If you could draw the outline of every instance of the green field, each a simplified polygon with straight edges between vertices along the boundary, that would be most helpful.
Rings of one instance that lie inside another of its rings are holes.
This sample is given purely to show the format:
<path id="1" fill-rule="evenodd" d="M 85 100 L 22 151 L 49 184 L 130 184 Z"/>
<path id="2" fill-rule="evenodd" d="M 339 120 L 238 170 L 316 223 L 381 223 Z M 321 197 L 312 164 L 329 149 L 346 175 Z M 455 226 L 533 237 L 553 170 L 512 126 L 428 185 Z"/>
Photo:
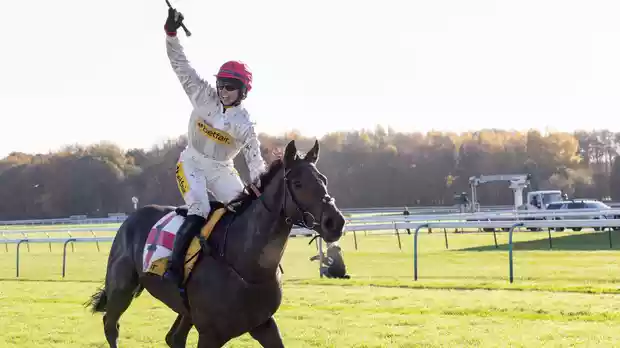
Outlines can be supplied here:
<path id="1" fill-rule="evenodd" d="M 576 232 L 554 233 L 553 249 L 549 250 L 546 232 L 540 233 L 524 232 L 515 234 L 515 283 L 508 283 L 507 233 L 498 233 L 499 249 L 495 248 L 492 234 L 449 234 L 449 250 L 445 249 L 443 233 L 420 234 L 419 281 L 413 281 L 412 236 L 402 235 L 402 251 L 394 236 L 375 236 L 358 233 L 358 251 L 355 247 L 351 233 L 341 241 L 351 280 L 328 280 L 318 278 L 317 263 L 307 261 L 315 252 L 314 246 L 307 246 L 309 238 L 292 238 L 284 258 L 284 302 L 276 317 L 287 347 L 576 347 L 613 347 L 620 341 L 620 252 L 620 231 L 613 234 L 614 249 L 609 249 L 608 233 Z M 99 252 L 94 244 L 76 244 L 73 251 L 69 248 L 66 279 L 61 278 L 61 244 L 53 244 L 51 253 L 48 244 L 22 245 L 21 277 L 15 280 L 15 244 L 0 248 L 0 347 L 107 347 L 103 334 L 100 314 L 93 315 L 81 306 L 102 282 L 110 243 L 101 243 Z M 163 339 L 175 315 L 145 291 L 132 305 L 122 318 L 120 344 L 124 347 L 166 347 Z M 246 335 L 230 342 L 226 347 L 259 347 Z M 192 329 L 187 346 L 196 346 L 196 332 Z"/>

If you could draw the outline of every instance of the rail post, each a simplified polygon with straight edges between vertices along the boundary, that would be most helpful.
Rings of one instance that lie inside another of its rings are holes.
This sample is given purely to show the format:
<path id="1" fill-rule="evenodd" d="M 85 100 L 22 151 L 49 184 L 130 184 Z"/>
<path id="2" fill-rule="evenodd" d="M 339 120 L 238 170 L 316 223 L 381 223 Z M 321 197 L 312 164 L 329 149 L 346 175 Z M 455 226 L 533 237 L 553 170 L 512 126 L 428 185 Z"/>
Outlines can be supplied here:
<path id="1" fill-rule="evenodd" d="M 21 233 L 23 236 L 24 237 L 23 240 L 25 240 L 27 244 L 27 248 L 30 253 L 30 249 L 28 241 L 27 243 L 28 237 L 26 233 L 22 231 Z"/>
<path id="2" fill-rule="evenodd" d="M 427 223 L 417 226 L 414 232 L 414 280 L 417 281 L 418 277 L 418 238 L 419 230 L 422 228 L 428 228 L 430 224 Z"/>
<path id="3" fill-rule="evenodd" d="M 402 251 L 401 239 L 400 238 L 399 230 L 400 229 L 396 228 L 396 224 L 397 223 L 393 222 L 394 227 L 396 236 L 397 236 L 398 244 L 399 249 Z"/>
<path id="4" fill-rule="evenodd" d="M 67 230 L 67 232 L 69 236 L 69 238 L 73 238 L 73 237 L 70 230 Z M 74 252 L 74 243 L 70 244 L 72 245 L 72 252 Z"/>
<path id="5" fill-rule="evenodd" d="M 70 238 L 66 240 L 63 245 L 63 251 L 62 270 L 62 278 L 65 278 L 66 266 L 66 254 L 67 244 L 75 241 L 75 238 Z M 72 245 L 73 247 L 73 242 Z"/>
<path id="6" fill-rule="evenodd" d="M 548 232 L 548 239 L 549 245 L 549 249 L 552 249 L 552 241 L 551 228 L 547 228 Z"/>
<path id="7" fill-rule="evenodd" d="M 51 237 L 48 232 L 44 232 L 48 239 L 48 240 L 52 238 Z M 48 242 L 49 248 L 50 253 L 52 250 L 51 246 L 51 242 L 52 241 Z"/>
<path id="8" fill-rule="evenodd" d="M 27 244 L 28 240 L 29 239 L 22 239 L 17 242 L 16 251 L 16 277 L 19 278 L 20 262 L 20 247 L 21 243 L 26 242 Z M 27 246 L 29 245 L 28 243 Z"/>
<path id="9" fill-rule="evenodd" d="M 513 233 L 515 228 L 523 226 L 524 224 L 523 222 L 519 222 L 512 225 L 509 231 L 509 277 L 510 283 L 513 283 L 513 252 Z"/>
<path id="10" fill-rule="evenodd" d="M 96 245 L 98 252 L 100 252 L 100 248 L 99 243 L 97 237 L 97 236 L 93 230 L 90 230 L 90 231 L 93 236 L 95 240 Z"/>

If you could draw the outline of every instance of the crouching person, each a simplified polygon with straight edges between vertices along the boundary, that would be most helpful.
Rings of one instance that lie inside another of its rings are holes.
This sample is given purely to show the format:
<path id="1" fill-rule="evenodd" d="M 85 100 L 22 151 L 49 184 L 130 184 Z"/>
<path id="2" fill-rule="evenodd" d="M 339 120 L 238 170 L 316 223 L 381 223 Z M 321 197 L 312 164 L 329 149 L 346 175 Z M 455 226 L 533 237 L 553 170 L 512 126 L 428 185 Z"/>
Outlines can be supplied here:
<path id="1" fill-rule="evenodd" d="M 320 268 L 321 274 L 329 278 L 336 278 L 349 279 L 350 275 L 346 274 L 346 266 L 343 259 L 341 247 L 339 246 L 337 242 L 332 243 L 327 243 L 327 256 L 323 255 L 323 263 Z M 309 259 L 312 261 L 320 260 L 320 255 L 317 254 Z"/>

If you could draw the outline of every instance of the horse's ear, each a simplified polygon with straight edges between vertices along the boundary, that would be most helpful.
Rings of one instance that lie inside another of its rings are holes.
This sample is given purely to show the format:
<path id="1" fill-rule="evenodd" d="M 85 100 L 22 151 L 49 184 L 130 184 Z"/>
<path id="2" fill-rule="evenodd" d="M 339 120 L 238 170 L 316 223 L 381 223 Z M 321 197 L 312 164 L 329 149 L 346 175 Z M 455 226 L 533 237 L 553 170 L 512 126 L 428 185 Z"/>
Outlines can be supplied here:
<path id="1" fill-rule="evenodd" d="M 315 140 L 315 143 L 312 149 L 306 153 L 304 160 L 308 161 L 312 163 L 316 163 L 318 161 L 319 155 L 319 145 L 318 140 Z"/>
<path id="2" fill-rule="evenodd" d="M 296 145 L 294 140 L 292 140 L 287 144 L 283 158 L 284 165 L 287 166 L 291 165 L 294 161 L 298 158 Z"/>

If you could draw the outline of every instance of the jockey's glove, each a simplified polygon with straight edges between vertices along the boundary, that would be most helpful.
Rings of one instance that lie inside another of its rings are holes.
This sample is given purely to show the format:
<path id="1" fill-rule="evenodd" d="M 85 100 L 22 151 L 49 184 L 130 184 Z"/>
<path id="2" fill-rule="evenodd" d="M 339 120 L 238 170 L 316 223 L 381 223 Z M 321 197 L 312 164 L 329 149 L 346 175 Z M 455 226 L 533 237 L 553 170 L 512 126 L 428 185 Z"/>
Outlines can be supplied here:
<path id="1" fill-rule="evenodd" d="M 168 12 L 168 16 L 164 26 L 165 31 L 168 36 L 176 36 L 178 28 L 180 27 L 184 18 L 182 14 L 173 8 L 169 8 Z"/>

